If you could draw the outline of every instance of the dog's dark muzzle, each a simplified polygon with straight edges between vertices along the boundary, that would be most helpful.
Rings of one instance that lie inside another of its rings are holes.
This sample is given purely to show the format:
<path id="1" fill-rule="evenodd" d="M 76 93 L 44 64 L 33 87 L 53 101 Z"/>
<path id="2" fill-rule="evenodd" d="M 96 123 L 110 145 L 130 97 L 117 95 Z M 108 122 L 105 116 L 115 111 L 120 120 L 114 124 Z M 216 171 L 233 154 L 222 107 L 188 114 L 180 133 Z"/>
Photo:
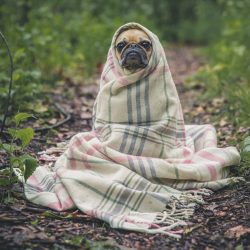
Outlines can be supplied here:
<path id="1" fill-rule="evenodd" d="M 143 68 L 147 66 L 148 62 L 147 56 L 144 50 L 137 44 L 130 44 L 123 52 L 121 56 L 121 61 L 122 67 L 124 67 L 128 69 L 132 69 Z"/>

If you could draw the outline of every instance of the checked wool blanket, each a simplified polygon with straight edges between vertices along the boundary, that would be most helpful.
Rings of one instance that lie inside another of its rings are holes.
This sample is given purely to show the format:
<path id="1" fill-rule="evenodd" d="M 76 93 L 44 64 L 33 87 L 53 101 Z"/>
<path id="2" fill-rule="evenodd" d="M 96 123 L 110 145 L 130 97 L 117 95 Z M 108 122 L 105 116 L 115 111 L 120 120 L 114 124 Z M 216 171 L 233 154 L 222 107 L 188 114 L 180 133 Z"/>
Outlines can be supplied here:
<path id="1" fill-rule="evenodd" d="M 113 38 L 100 81 L 100 90 L 95 102 L 93 114 L 93 131 L 80 133 L 72 138 L 64 151 L 52 167 L 46 166 L 39 166 L 25 184 L 25 196 L 31 201 L 58 211 L 76 208 L 89 215 L 105 221 L 115 228 L 151 233 L 163 233 L 177 238 L 187 220 L 192 214 L 197 203 L 202 203 L 202 197 L 229 184 L 236 178 L 227 178 L 228 174 L 227 166 L 238 164 L 241 158 L 235 147 L 217 148 L 216 132 L 212 125 L 185 125 L 179 98 L 168 65 L 163 48 L 156 35 L 144 27 L 136 23 L 128 23 L 117 30 Z M 130 74 L 122 69 L 115 55 L 115 41 L 120 32 L 130 28 L 139 28 L 147 33 L 152 43 L 153 51 L 148 65 L 143 69 L 135 73 Z"/>

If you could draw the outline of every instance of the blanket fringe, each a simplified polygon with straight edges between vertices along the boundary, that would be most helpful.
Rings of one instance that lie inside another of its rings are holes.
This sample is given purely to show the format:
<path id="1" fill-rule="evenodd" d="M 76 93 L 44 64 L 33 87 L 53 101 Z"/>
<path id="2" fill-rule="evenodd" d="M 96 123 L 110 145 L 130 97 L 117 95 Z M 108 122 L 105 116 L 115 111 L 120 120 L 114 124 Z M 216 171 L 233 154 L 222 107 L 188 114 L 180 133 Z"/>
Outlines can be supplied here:
<path id="1" fill-rule="evenodd" d="M 196 205 L 204 203 L 202 196 L 205 195 L 209 195 L 213 192 L 205 188 L 199 190 L 191 190 L 183 192 L 179 198 L 172 196 L 171 200 L 166 208 L 162 212 L 154 213 L 150 213 L 130 212 L 127 216 L 127 221 L 137 225 L 137 229 L 141 228 L 141 232 L 142 231 L 152 234 L 159 233 L 167 235 L 176 238 L 180 238 L 183 231 L 182 227 L 187 225 L 186 221 L 193 215 L 194 211 Z M 149 225 L 146 229 L 145 225 Z M 150 221 L 150 218 L 154 219 Z"/>
<path id="2" fill-rule="evenodd" d="M 174 197 L 172 204 L 168 204 L 168 208 L 166 208 L 163 212 L 157 213 L 156 217 L 151 225 L 151 228 L 148 229 L 148 233 L 159 233 L 166 234 L 172 237 L 177 238 L 181 238 L 181 234 L 183 231 L 183 229 L 175 231 L 173 229 L 180 227 L 187 226 L 186 220 L 193 215 L 196 204 L 203 204 L 204 202 L 202 196 L 208 196 L 214 193 L 210 190 L 206 189 L 200 189 L 198 190 L 191 190 L 183 192 L 178 199 Z"/>

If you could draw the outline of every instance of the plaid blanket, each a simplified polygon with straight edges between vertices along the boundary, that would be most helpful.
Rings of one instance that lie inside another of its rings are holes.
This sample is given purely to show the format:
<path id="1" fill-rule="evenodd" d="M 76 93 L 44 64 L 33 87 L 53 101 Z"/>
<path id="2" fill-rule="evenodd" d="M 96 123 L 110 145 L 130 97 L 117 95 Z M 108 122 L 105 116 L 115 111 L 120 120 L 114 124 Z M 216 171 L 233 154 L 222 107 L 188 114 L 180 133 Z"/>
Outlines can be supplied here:
<path id="1" fill-rule="evenodd" d="M 234 178 L 227 178 L 227 166 L 238 164 L 240 159 L 239 153 L 234 147 L 222 148 L 216 148 L 216 130 L 210 125 L 185 125 L 179 99 L 162 46 L 156 35 L 141 25 L 134 23 L 129 23 L 119 28 L 114 35 L 100 82 L 100 89 L 94 107 L 93 118 L 93 131 L 76 134 L 68 144 L 66 150 L 58 159 L 53 167 L 43 166 L 38 167 L 25 185 L 25 194 L 30 201 L 60 211 L 76 207 L 88 215 L 96 217 L 109 223 L 112 227 L 150 233 L 162 233 L 177 237 L 181 233 L 181 229 L 187 219 L 193 213 L 195 205 L 202 202 L 202 195 L 206 195 L 229 184 Z M 144 30 L 151 39 L 153 50 L 149 63 L 147 67 L 133 74 L 128 74 L 121 68 L 115 55 L 115 40 L 120 33 L 129 28 L 138 28 Z"/>

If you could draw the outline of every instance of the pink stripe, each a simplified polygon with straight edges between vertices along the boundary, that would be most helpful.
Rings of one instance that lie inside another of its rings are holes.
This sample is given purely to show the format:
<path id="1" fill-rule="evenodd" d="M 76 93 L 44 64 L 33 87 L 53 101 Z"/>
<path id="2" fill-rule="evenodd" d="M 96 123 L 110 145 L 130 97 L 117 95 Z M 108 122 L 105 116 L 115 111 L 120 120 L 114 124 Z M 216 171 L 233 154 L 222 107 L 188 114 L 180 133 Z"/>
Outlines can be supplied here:
<path id="1" fill-rule="evenodd" d="M 203 158 L 207 159 L 211 161 L 219 162 L 220 164 L 224 165 L 225 163 L 224 159 L 216 155 L 211 153 L 204 150 L 203 151 L 197 152 L 197 156 L 198 155 Z"/>
<path id="2" fill-rule="evenodd" d="M 127 157 L 125 156 L 114 156 L 116 157 L 112 157 L 112 158 L 115 162 L 120 164 L 123 163 L 127 163 Z"/>
<path id="3" fill-rule="evenodd" d="M 81 158 L 84 162 L 81 164 L 83 168 L 85 167 L 87 169 L 91 169 L 92 167 L 92 165 L 88 162 L 89 158 L 88 160 L 88 155 L 84 154 L 82 154 Z"/>
<path id="4" fill-rule="evenodd" d="M 103 152 L 103 149 L 101 145 L 99 144 L 94 144 L 93 146 L 96 150 L 96 156 L 100 157 L 101 159 L 108 160 L 113 160 Z"/>
<path id="5" fill-rule="evenodd" d="M 81 168 L 87 167 L 85 168 L 89 169 L 92 167 L 90 163 L 88 163 L 88 155 L 86 154 L 93 155 L 94 155 L 95 149 L 91 148 L 89 148 L 86 152 L 87 154 L 80 152 L 79 153 L 79 149 L 82 144 L 80 138 L 76 138 L 74 142 L 72 147 L 70 148 L 68 158 L 67 165 L 69 169 L 76 169 L 77 167 L 77 162 L 78 162 L 77 158 L 79 159 L 79 155 L 78 157 L 75 157 L 75 153 L 78 151 L 81 160 L 85 161 L 87 162 L 81 163 Z M 77 159 L 74 159 L 75 158 Z"/>
<path id="6" fill-rule="evenodd" d="M 86 152 L 87 155 L 91 155 L 91 156 L 95 155 L 96 151 L 97 153 L 96 149 L 92 148 L 89 148 Z"/>
<path id="7" fill-rule="evenodd" d="M 171 164 L 172 163 L 181 163 L 188 164 L 193 163 L 191 159 L 165 159 L 165 163 L 166 162 Z"/>
<path id="8" fill-rule="evenodd" d="M 73 147 L 71 148 L 77 148 L 78 149 L 81 145 L 82 143 L 80 139 L 81 138 L 75 137 L 73 142 L 71 146 Z"/>
<path id="9" fill-rule="evenodd" d="M 191 156 L 192 154 L 191 149 L 190 149 L 186 147 L 183 149 L 183 156 L 186 158 Z"/>
<path id="10" fill-rule="evenodd" d="M 160 67 L 156 67 L 152 72 L 149 73 L 154 75 L 157 76 L 160 74 L 164 74 L 163 73 L 168 71 L 168 67 L 166 66 L 158 66 Z"/>
<path id="11" fill-rule="evenodd" d="M 68 153 L 69 151 L 68 157 L 67 155 L 67 161 L 66 165 L 67 163 L 67 168 L 70 169 L 75 170 L 77 167 L 77 161 L 73 160 L 70 159 L 70 161 L 68 158 L 73 158 L 74 156 L 74 152 L 73 148 L 69 148 Z"/>
<path id="12" fill-rule="evenodd" d="M 94 138 L 95 134 L 92 133 L 94 132 L 90 132 L 90 133 L 85 134 L 87 135 L 82 136 L 81 140 L 82 139 L 86 141 L 89 141 Z M 80 138 L 77 139 L 80 140 Z"/>
<path id="13" fill-rule="evenodd" d="M 125 216 L 124 221 L 127 222 L 138 225 L 139 224 L 143 224 L 148 225 L 148 227 L 152 225 L 152 223 L 145 222 L 139 221 L 141 222 L 133 220 L 126 217 Z"/>
<path id="14" fill-rule="evenodd" d="M 39 180 L 36 178 L 35 174 L 34 174 L 30 176 L 28 180 L 28 182 L 29 184 L 35 186 L 40 192 L 47 191 L 43 188 L 42 187 Z"/>
<path id="15" fill-rule="evenodd" d="M 193 163 L 192 159 L 185 159 L 183 162 L 183 163 L 188 164 L 189 164 Z"/>
<path id="16" fill-rule="evenodd" d="M 138 156 L 131 155 L 127 155 L 127 158 L 130 160 L 137 160 L 138 158 Z"/>
<path id="17" fill-rule="evenodd" d="M 208 164 L 206 165 L 210 173 L 211 179 L 212 181 L 217 180 L 217 173 L 215 168 L 216 167 L 210 164 Z"/>
<path id="18" fill-rule="evenodd" d="M 64 201 L 59 200 L 56 202 L 52 202 L 47 204 L 46 206 L 48 206 L 48 207 L 58 211 L 61 211 L 72 208 L 73 204 L 74 204 L 71 198 L 69 196 L 67 199 L 63 200 Z"/>

